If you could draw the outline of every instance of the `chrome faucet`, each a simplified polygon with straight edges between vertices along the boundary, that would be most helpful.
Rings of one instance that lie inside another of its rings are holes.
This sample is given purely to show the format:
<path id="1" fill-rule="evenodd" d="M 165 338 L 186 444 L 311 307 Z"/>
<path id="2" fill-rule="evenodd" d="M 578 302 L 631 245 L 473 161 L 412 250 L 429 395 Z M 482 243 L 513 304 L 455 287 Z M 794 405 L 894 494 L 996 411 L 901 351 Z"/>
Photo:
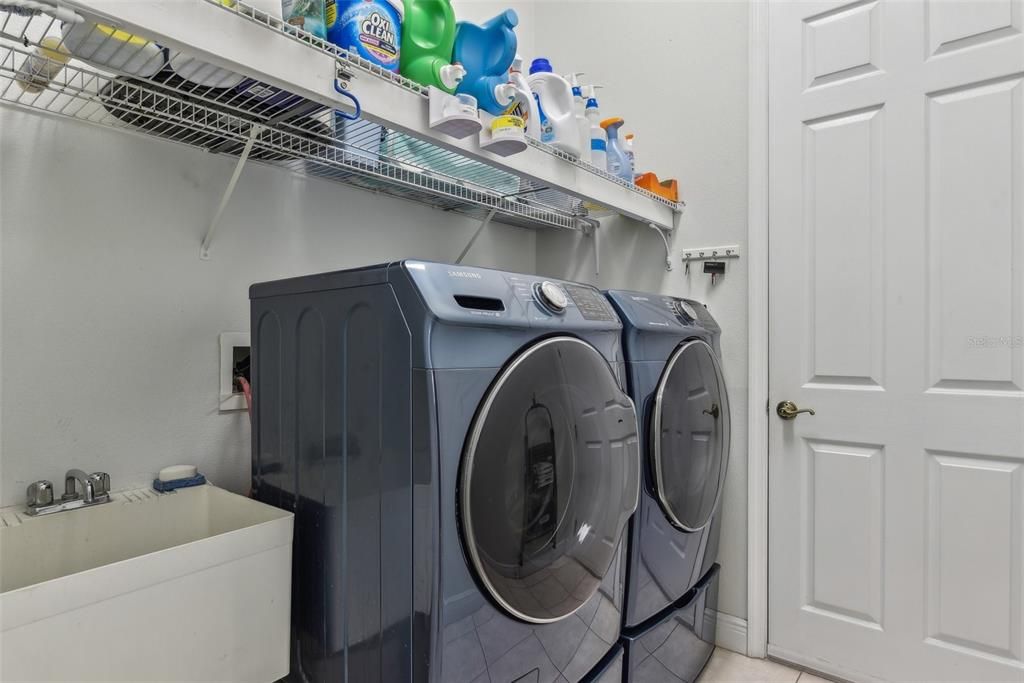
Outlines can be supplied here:
<path id="1" fill-rule="evenodd" d="M 108 474 L 99 472 L 88 475 L 81 469 L 70 469 L 65 476 L 65 492 L 61 500 L 68 501 L 76 500 L 80 498 L 87 504 L 105 502 L 97 499 L 108 494 L 110 482 Z M 77 492 L 78 487 L 82 488 L 81 493 Z"/>
<path id="2" fill-rule="evenodd" d="M 65 492 L 60 500 L 54 501 L 53 484 L 47 480 L 40 480 L 28 486 L 27 493 L 27 514 L 37 516 L 109 502 L 110 478 L 107 473 L 99 472 L 88 474 L 79 469 L 70 469 L 65 476 Z"/>

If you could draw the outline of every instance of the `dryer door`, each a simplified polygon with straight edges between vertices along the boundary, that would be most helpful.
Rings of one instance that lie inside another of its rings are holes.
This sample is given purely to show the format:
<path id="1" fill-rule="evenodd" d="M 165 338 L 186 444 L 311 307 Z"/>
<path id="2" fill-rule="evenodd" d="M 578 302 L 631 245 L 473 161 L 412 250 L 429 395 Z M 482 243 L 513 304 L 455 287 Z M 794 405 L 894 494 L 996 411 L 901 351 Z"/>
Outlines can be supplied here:
<path id="1" fill-rule="evenodd" d="M 595 348 L 576 338 L 555 336 L 527 348 L 504 369 L 490 389 L 470 429 L 461 465 L 459 498 L 461 529 L 465 548 L 477 575 L 494 600 L 516 617 L 532 623 L 547 623 L 566 617 L 581 607 L 598 589 L 615 556 L 627 522 L 636 507 L 639 490 L 638 426 L 633 403 L 621 389 L 607 361 Z"/>
<path id="2" fill-rule="evenodd" d="M 662 375 L 654 400 L 651 441 L 655 488 L 662 507 L 672 524 L 685 531 L 696 532 L 708 525 L 720 499 L 725 480 L 729 454 L 730 415 L 727 391 L 719 362 L 712 348 L 705 341 L 693 340 L 682 343 L 674 352 Z"/>

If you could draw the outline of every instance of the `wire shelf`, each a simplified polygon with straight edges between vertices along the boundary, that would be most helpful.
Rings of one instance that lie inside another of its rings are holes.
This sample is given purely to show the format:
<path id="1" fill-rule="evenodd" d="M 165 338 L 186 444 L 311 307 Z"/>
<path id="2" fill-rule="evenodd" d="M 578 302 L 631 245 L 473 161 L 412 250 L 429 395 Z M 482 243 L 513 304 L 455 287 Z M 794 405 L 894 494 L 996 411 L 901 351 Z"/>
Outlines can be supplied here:
<path id="1" fill-rule="evenodd" d="M 0 2 L 0 63 L 0 102 L 103 126 L 140 133 L 211 152 L 238 157 L 250 142 L 250 160 L 479 218 L 493 211 L 497 220 L 527 228 L 585 229 L 612 211 L 544 184 L 364 119 L 350 120 L 344 114 L 281 89 L 161 46 L 143 37 L 90 20 L 65 9 L 60 21 L 48 15 L 6 6 Z M 341 71 L 382 79 L 425 100 L 429 95 L 423 87 L 246 4 L 204 0 L 211 5 L 333 56 Z M 681 207 L 573 158 L 548 145 L 530 139 L 531 146 L 679 211 Z"/>
<path id="2" fill-rule="evenodd" d="M 269 30 L 283 33 L 313 48 L 330 54 L 346 65 L 363 73 L 389 82 L 396 86 L 425 98 L 429 97 L 427 89 L 421 85 L 372 63 L 356 54 L 288 24 L 280 19 L 241 2 L 226 4 L 220 0 L 203 0 L 222 9 L 254 22 Z M 682 206 L 682 202 L 676 203 L 640 187 L 628 181 L 570 155 L 555 147 L 532 138 L 527 138 L 528 144 L 532 147 L 638 194 L 677 210 Z"/>

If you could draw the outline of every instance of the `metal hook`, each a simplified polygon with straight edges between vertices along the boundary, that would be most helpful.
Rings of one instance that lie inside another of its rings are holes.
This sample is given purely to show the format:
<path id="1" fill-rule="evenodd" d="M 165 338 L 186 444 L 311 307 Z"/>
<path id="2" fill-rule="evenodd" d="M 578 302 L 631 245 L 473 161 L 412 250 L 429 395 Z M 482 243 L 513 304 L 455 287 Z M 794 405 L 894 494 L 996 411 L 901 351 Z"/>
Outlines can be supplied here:
<path id="1" fill-rule="evenodd" d="M 342 118 L 353 121 L 358 120 L 361 116 L 361 104 L 355 95 L 342 86 L 341 79 L 336 77 L 334 84 L 334 88 L 338 93 L 352 101 L 355 111 L 352 115 L 340 110 L 336 110 L 336 113 Z"/>

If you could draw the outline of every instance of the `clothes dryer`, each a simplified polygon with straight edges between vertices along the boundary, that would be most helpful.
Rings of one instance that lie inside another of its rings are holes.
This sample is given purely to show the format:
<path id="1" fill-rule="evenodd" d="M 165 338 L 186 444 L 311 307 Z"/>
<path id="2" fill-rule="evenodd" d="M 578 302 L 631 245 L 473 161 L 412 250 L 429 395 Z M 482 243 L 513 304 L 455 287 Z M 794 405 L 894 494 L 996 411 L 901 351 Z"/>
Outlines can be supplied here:
<path id="1" fill-rule="evenodd" d="M 704 306 L 694 301 L 641 292 L 611 291 L 606 294 L 623 321 L 629 391 L 640 414 L 643 470 L 640 503 L 630 525 L 624 634 L 630 680 L 691 681 L 699 674 L 714 646 L 717 593 L 719 522 L 717 515 L 729 458 L 730 411 L 720 360 L 720 328 Z"/>

